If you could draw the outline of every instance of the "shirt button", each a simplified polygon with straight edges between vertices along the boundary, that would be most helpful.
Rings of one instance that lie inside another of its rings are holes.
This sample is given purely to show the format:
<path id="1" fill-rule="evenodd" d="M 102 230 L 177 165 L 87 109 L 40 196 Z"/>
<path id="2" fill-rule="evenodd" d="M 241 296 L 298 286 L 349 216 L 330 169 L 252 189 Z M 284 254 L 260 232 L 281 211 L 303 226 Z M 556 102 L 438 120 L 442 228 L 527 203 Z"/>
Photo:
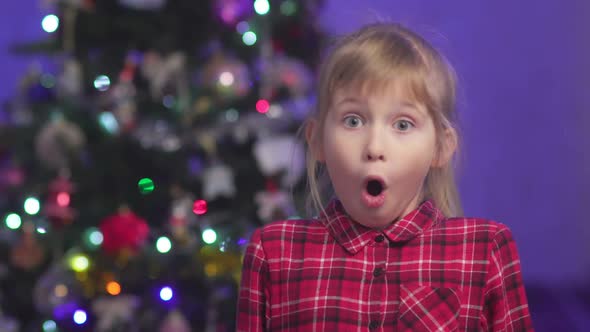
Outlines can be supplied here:
<path id="1" fill-rule="evenodd" d="M 374 269 L 373 274 L 376 277 L 378 277 L 384 274 L 384 272 L 383 268 L 379 267 L 378 267 Z"/>
<path id="2" fill-rule="evenodd" d="M 378 328 L 379 326 L 379 322 L 377 321 L 371 321 L 369 325 L 369 329 L 373 330 Z"/>
<path id="3" fill-rule="evenodd" d="M 377 236 L 376 236 L 374 240 L 376 241 L 374 242 L 380 243 L 384 241 L 384 237 L 383 235 L 379 235 Z"/>

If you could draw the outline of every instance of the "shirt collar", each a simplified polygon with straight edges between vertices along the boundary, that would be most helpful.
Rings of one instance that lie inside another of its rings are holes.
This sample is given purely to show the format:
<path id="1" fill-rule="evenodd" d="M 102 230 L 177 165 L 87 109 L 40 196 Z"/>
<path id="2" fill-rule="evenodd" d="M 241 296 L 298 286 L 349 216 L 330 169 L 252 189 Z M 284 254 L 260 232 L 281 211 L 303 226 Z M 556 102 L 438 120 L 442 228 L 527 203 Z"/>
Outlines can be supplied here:
<path id="1" fill-rule="evenodd" d="M 331 234 L 337 241 L 341 245 L 352 254 L 356 253 L 366 245 L 374 241 L 375 236 L 379 234 L 384 234 L 391 242 L 406 242 L 421 234 L 427 229 L 440 222 L 445 218 L 442 212 L 436 208 L 433 201 L 427 200 L 422 203 L 415 209 L 386 228 L 382 230 L 378 230 L 367 227 L 360 224 L 351 219 L 346 213 L 340 201 L 335 199 L 326 206 L 325 213 L 320 220 L 327 227 Z"/>

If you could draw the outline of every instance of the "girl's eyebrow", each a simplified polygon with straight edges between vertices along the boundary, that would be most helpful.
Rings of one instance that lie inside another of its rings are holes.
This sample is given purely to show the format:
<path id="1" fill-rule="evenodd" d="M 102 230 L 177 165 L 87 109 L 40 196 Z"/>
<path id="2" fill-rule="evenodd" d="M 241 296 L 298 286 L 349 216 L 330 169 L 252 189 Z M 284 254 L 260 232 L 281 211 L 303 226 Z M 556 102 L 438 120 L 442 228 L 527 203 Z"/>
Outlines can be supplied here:
<path id="1" fill-rule="evenodd" d="M 337 102 L 334 106 L 338 106 L 342 104 L 350 103 L 359 104 L 363 103 L 362 100 L 359 99 L 354 97 L 345 97 Z"/>
<path id="2" fill-rule="evenodd" d="M 399 109 L 406 110 L 408 110 L 412 112 L 415 112 L 423 116 L 427 115 L 422 107 L 419 106 L 421 105 L 412 102 L 406 101 L 404 101 L 399 104 Z"/>

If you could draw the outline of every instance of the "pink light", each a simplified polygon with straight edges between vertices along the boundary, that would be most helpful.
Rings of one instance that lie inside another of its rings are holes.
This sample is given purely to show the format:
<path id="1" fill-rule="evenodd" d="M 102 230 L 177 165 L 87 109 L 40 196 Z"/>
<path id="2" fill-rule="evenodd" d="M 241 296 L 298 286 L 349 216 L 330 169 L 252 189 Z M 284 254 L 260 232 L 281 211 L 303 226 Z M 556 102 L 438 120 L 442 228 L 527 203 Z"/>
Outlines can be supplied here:
<path id="1" fill-rule="evenodd" d="M 268 101 L 263 99 L 261 99 L 257 101 L 256 106 L 256 110 L 260 113 L 264 114 L 265 113 L 269 111 L 270 105 Z"/>
<path id="2" fill-rule="evenodd" d="M 70 201 L 70 197 L 69 193 L 65 192 L 59 192 L 57 196 L 57 204 L 62 207 L 65 207 L 69 205 Z"/>

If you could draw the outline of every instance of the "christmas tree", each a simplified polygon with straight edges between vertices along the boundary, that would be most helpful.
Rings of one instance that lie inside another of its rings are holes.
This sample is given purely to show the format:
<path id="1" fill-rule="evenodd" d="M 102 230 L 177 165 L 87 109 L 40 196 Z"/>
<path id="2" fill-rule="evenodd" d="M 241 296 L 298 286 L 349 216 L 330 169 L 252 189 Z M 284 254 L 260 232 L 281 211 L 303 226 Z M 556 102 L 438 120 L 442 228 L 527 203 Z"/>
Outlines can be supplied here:
<path id="1" fill-rule="evenodd" d="M 233 331 L 242 251 L 253 229 L 273 220 L 295 216 L 305 180 L 303 146 L 296 134 L 306 113 L 313 107 L 313 84 L 322 35 L 317 22 L 320 0 L 46 0 L 42 4 L 54 13 L 42 19 L 47 38 L 39 41 L 24 41 L 10 49 L 16 55 L 36 55 L 41 61 L 24 74 L 14 98 L 6 102 L 7 117 L 0 124 L 0 212 L 3 218 L 0 233 L 2 259 L 0 331 Z"/>

